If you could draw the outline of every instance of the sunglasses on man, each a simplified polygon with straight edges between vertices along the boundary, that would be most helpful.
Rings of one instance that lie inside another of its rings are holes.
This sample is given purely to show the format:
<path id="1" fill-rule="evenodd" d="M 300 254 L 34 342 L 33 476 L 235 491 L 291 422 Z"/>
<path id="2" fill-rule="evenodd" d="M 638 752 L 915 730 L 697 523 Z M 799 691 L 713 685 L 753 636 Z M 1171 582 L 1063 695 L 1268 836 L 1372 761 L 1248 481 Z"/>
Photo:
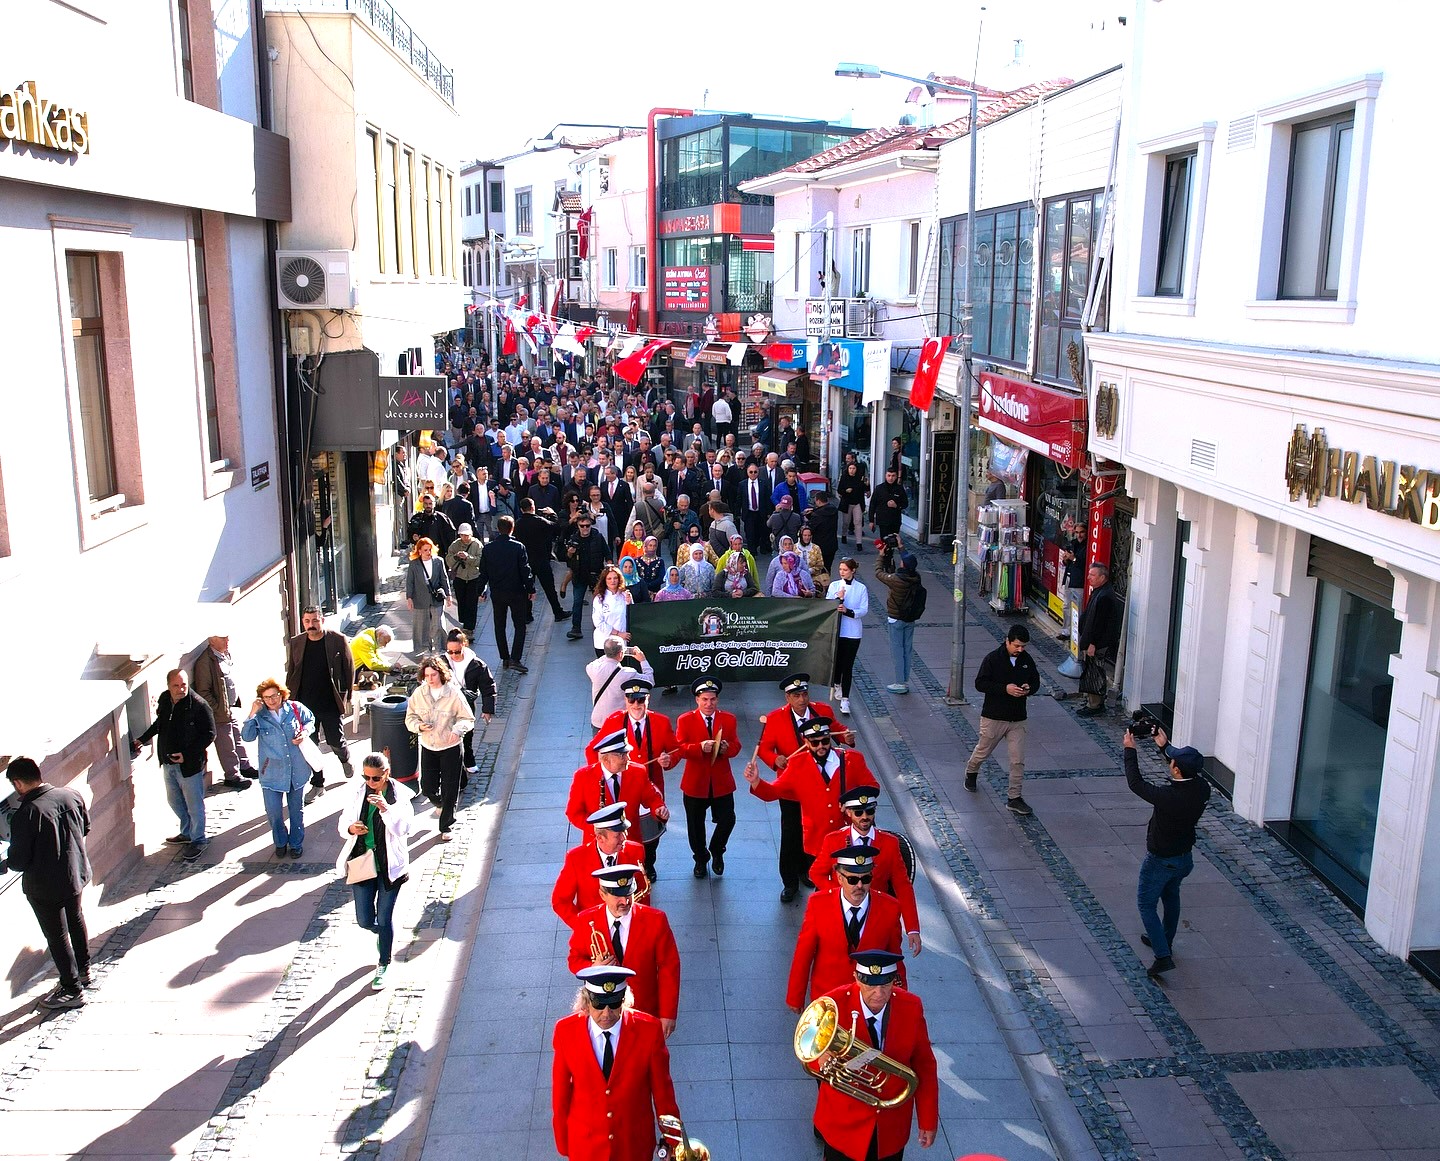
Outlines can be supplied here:
<path id="1" fill-rule="evenodd" d="M 872 876 L 868 875 L 856 876 L 841 874 L 839 876 L 840 880 L 850 885 L 869 884 L 872 880 Z"/>

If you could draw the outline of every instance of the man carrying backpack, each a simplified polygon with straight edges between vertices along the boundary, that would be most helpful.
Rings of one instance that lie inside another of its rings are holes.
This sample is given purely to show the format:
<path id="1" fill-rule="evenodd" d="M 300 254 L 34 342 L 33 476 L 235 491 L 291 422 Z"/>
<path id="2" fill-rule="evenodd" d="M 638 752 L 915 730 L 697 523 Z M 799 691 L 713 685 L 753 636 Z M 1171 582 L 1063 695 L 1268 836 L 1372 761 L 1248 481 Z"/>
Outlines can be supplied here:
<path id="1" fill-rule="evenodd" d="M 915 624 L 923 615 L 926 605 L 927 593 L 919 575 L 917 558 L 910 552 L 899 551 L 899 566 L 895 569 L 895 555 L 902 545 L 897 534 L 886 535 L 875 569 L 876 578 L 889 589 L 886 608 L 890 644 L 895 670 L 895 681 L 886 687 L 894 694 L 907 694 Z"/>

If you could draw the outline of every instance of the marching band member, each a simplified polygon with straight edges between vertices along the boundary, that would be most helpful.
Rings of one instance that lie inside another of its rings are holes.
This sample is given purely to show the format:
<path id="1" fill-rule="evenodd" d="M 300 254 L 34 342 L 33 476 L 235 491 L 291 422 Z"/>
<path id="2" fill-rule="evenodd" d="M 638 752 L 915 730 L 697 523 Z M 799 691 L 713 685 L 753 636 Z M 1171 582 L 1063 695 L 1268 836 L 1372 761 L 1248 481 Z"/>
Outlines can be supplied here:
<path id="1" fill-rule="evenodd" d="M 674 730 L 669 718 L 665 714 L 650 710 L 649 699 L 653 686 L 652 682 L 637 676 L 626 681 L 622 687 L 626 707 L 609 715 L 600 726 L 602 737 L 622 728 L 630 735 L 632 761 L 643 764 L 652 783 L 663 795 L 665 791 L 664 773 L 678 762 Z M 652 882 L 656 878 L 655 861 L 660 835 L 644 843 L 645 852 L 644 863 L 646 872 Z"/>
<path id="2" fill-rule="evenodd" d="M 920 1146 L 929 1149 L 935 1142 L 938 1126 L 938 1091 L 937 1068 L 921 1001 L 917 996 L 896 986 L 903 955 L 885 951 L 860 951 L 853 954 L 853 980 L 828 992 L 843 1018 L 852 1019 L 856 1038 L 914 1072 L 918 1082 L 913 1096 L 892 1108 L 875 1107 L 825 1082 L 820 1085 L 814 1119 L 816 1134 L 823 1140 L 825 1161 L 898 1161 L 902 1158 L 913 1120 L 918 1117 Z"/>
<path id="3" fill-rule="evenodd" d="M 568 852 L 552 893 L 552 909 L 569 926 L 575 929 L 580 911 L 597 906 L 601 901 L 598 883 L 592 874 L 597 870 L 619 864 L 634 864 L 643 857 L 643 845 L 627 838 L 626 802 L 619 801 L 600 808 L 586 818 L 594 834 Z M 646 891 L 646 878 L 641 874 L 637 894 L 643 896 Z"/>
<path id="4" fill-rule="evenodd" d="M 670 818 L 662 794 L 649 780 L 644 767 L 630 760 L 630 745 L 626 732 L 621 729 L 596 737 L 591 744 L 596 754 L 595 761 L 579 768 L 574 772 L 566 813 L 567 819 L 582 832 L 587 831 L 587 817 L 602 806 L 619 801 L 625 801 L 627 819 L 632 830 L 639 831 L 639 807 L 643 804 L 662 820 Z"/>
<path id="5" fill-rule="evenodd" d="M 873 786 L 856 786 L 841 796 L 840 804 L 849 824 L 826 835 L 812 868 L 812 876 L 818 885 L 834 886 L 833 866 L 830 852 L 849 846 L 868 845 L 877 849 L 873 873 L 872 889 L 894 896 L 899 903 L 911 956 L 921 952 L 920 928 L 915 893 L 907 872 L 897 837 L 880 829 L 875 822 L 879 790 Z"/>
<path id="6" fill-rule="evenodd" d="M 730 767 L 730 757 L 741 750 L 736 719 L 732 713 L 718 709 L 718 697 L 723 685 L 713 678 L 700 678 L 692 684 L 691 691 L 696 700 L 696 708 L 681 715 L 676 724 L 677 753 L 686 760 L 682 772 L 681 788 L 685 806 L 688 836 L 694 862 L 694 876 L 698 879 L 706 878 L 712 866 L 717 877 L 724 874 L 724 854 L 735 823 L 734 793 L 736 785 Z M 708 809 L 714 826 L 707 849 L 704 818 Z"/>
<path id="7" fill-rule="evenodd" d="M 893 897 L 871 889 L 873 865 L 878 850 L 866 845 L 838 850 L 833 856 L 839 887 L 815 892 L 808 901 L 790 968 L 786 1004 L 797 1013 L 803 1008 L 807 991 L 812 999 L 845 984 L 852 974 L 850 955 L 856 951 L 882 950 L 900 953 L 900 906 Z"/>
<path id="8" fill-rule="evenodd" d="M 665 1037 L 658 1020 L 634 1009 L 627 983 L 635 974 L 625 967 L 592 965 L 575 972 L 582 985 L 572 1014 L 558 1020 L 553 1034 L 552 1121 L 557 1153 L 571 1161 L 635 1161 L 652 1156 L 657 1116 L 678 1116 Z"/>
<path id="9" fill-rule="evenodd" d="M 568 961 L 570 971 L 577 972 L 587 964 L 626 966 L 635 973 L 628 985 L 634 994 L 636 1009 L 659 1018 L 665 1038 L 676 1028 L 681 967 L 677 944 L 664 911 L 635 902 L 634 893 L 641 868 L 637 865 L 619 864 L 592 872 L 599 888 L 601 903 L 580 913 L 571 932 Z"/>

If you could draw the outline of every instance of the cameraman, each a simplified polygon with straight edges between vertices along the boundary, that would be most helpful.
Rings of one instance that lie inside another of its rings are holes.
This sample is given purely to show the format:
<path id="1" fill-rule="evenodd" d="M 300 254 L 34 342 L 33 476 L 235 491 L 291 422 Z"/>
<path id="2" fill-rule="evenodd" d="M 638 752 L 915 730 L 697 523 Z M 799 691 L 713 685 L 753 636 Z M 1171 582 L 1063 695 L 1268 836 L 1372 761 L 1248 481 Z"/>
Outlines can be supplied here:
<path id="1" fill-rule="evenodd" d="M 923 584 L 918 573 L 918 560 L 912 553 L 900 551 L 901 543 L 898 533 L 885 535 L 875 569 L 875 576 L 889 591 L 886 607 L 891 652 L 895 670 L 895 681 L 887 686 L 888 691 L 898 694 L 908 693 L 908 681 L 911 665 L 914 627 L 923 606 Z M 895 563 L 898 551 L 898 569 Z"/>
<path id="2" fill-rule="evenodd" d="M 1140 775 L 1134 733 L 1125 731 L 1123 758 L 1125 776 L 1129 790 L 1152 805 L 1153 811 L 1147 829 L 1147 854 L 1138 876 L 1137 903 L 1146 932 L 1141 941 L 1153 949 L 1156 959 L 1146 973 L 1154 980 L 1175 967 L 1172 953 L 1180 916 L 1180 884 L 1193 870 L 1192 850 L 1195 842 L 1195 827 L 1211 794 L 1209 783 L 1202 777 L 1203 757 L 1194 747 L 1169 747 L 1165 730 L 1155 727 L 1155 744 L 1169 761 L 1169 780 L 1165 786 L 1154 786 Z M 1157 913 L 1157 903 L 1163 911 L 1163 920 Z"/>
<path id="3" fill-rule="evenodd" d="M 653 683 L 655 674 L 640 648 L 630 646 L 619 636 L 610 636 L 605 639 L 601 656 L 586 665 L 586 672 L 590 679 L 592 691 L 592 705 L 591 724 L 598 730 L 613 713 L 625 710 L 626 704 L 623 688 L 634 673 Z"/>
<path id="4" fill-rule="evenodd" d="M 594 527 L 594 516 L 587 508 L 581 507 L 576 523 L 576 531 L 566 541 L 566 557 L 573 585 L 572 625 L 566 639 L 573 641 L 581 638 L 582 613 L 586 602 L 592 595 L 592 591 L 609 556 L 609 547 L 604 537 Z"/>

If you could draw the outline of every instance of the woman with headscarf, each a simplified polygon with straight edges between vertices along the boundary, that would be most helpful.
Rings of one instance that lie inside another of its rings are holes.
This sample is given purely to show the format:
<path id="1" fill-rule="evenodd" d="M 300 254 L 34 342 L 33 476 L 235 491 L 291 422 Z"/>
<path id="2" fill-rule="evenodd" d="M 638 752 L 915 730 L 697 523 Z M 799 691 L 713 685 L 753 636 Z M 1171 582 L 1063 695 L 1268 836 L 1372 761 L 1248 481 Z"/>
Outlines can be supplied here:
<path id="1" fill-rule="evenodd" d="M 644 549 L 636 564 L 637 573 L 652 598 L 666 584 L 666 566 L 659 553 L 659 538 L 653 535 L 647 535 L 644 539 Z"/>
<path id="2" fill-rule="evenodd" d="M 821 547 L 815 543 L 812 527 L 808 523 L 802 526 L 799 539 L 795 550 L 806 565 L 811 579 L 811 587 L 818 594 L 823 594 L 830 584 L 830 575 L 825 563 Z"/>
<path id="3" fill-rule="evenodd" d="M 693 593 L 699 595 L 709 594 L 712 590 L 715 579 L 715 567 L 705 559 L 706 544 L 698 543 L 688 545 L 689 558 L 680 568 L 680 580 L 682 585 Z"/>
<path id="4" fill-rule="evenodd" d="M 748 564 L 743 551 L 726 552 L 724 571 L 717 572 L 716 585 L 717 593 L 732 598 L 741 598 L 751 594 L 752 588 Z"/>
<path id="5" fill-rule="evenodd" d="M 696 594 L 685 588 L 680 579 L 680 567 L 671 565 L 666 571 L 666 578 L 661 587 L 652 594 L 652 600 L 659 601 L 690 600 L 694 598 Z"/>
<path id="6" fill-rule="evenodd" d="M 718 557 L 701 531 L 698 527 L 693 527 L 687 532 L 685 541 L 680 547 L 678 561 L 682 566 L 689 558 L 689 549 L 696 545 L 702 546 L 704 550 L 704 558 L 712 567 L 718 565 Z"/>
<path id="7" fill-rule="evenodd" d="M 814 595 L 814 590 L 803 583 L 804 579 L 800 571 L 800 557 L 794 550 L 780 553 L 778 559 L 780 568 L 775 577 L 770 595 L 777 598 L 792 597 L 806 597 Z"/>
<path id="8" fill-rule="evenodd" d="M 762 592 L 768 595 L 772 590 L 775 578 L 781 568 L 780 555 L 785 552 L 795 552 L 799 559 L 799 569 L 806 579 L 807 587 L 814 588 L 808 577 L 808 567 L 805 561 L 805 556 L 799 554 L 794 540 L 788 536 L 782 536 L 778 542 L 775 556 L 771 560 L 768 566 Z"/>
<path id="9" fill-rule="evenodd" d="M 621 557 L 618 566 L 621 578 L 626 592 L 630 593 L 635 603 L 643 603 L 649 599 L 649 592 L 648 587 L 640 577 L 636 558 L 632 556 Z"/>
<path id="10" fill-rule="evenodd" d="M 627 557 L 641 558 L 644 554 L 645 536 L 645 527 L 643 522 L 637 520 L 632 524 L 631 537 L 623 542 L 620 553 L 621 560 Z"/>

